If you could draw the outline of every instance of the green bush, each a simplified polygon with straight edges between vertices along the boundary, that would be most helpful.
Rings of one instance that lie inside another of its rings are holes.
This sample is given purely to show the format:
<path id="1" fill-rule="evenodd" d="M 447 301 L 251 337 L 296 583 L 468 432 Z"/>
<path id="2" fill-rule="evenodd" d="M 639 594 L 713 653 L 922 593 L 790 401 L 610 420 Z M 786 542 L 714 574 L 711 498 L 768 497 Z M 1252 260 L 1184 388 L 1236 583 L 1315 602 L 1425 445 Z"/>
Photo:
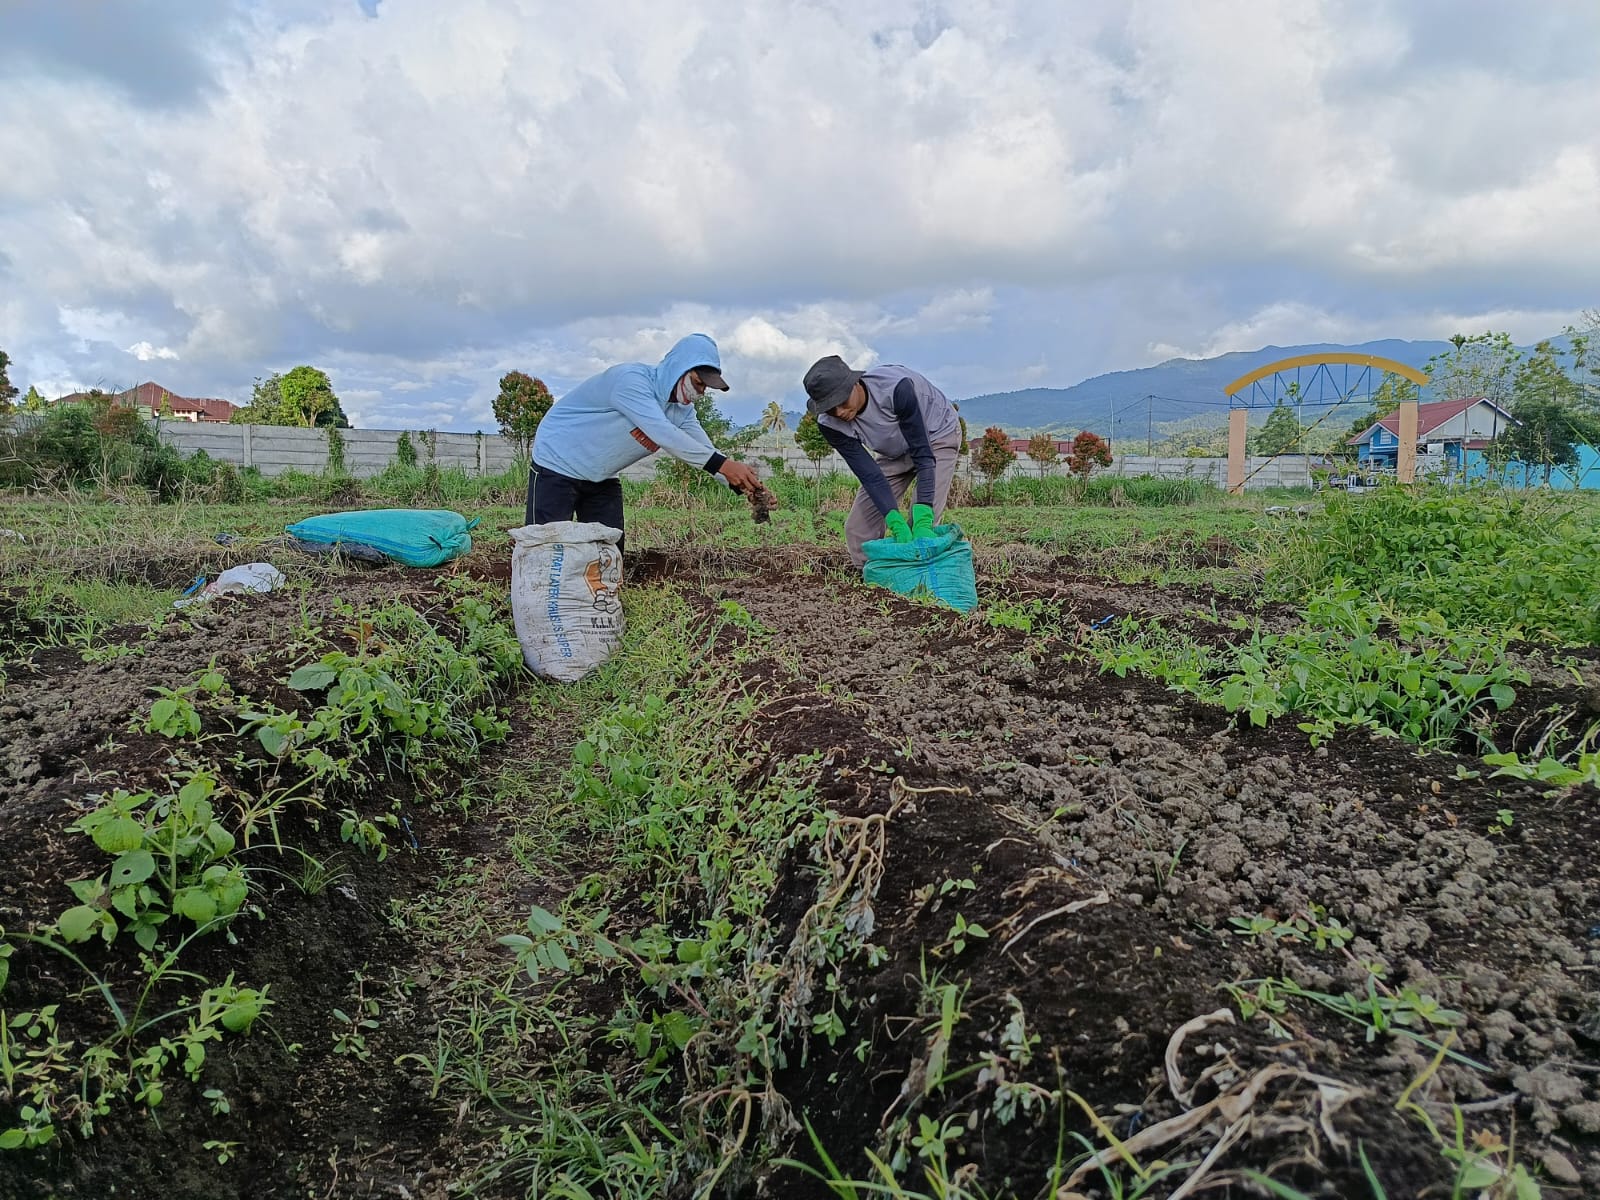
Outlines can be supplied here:
<path id="1" fill-rule="evenodd" d="M 28 487 L 64 485 L 70 487 L 111 487 L 133 483 L 146 488 L 161 501 L 181 498 L 187 490 L 210 487 L 217 464 L 201 451 L 187 461 L 175 448 L 160 441 L 153 427 L 130 409 L 112 404 L 109 397 L 93 396 L 85 402 L 52 406 L 39 421 L 14 432 L 9 439 L 9 458 L 0 485 Z"/>
<path id="2" fill-rule="evenodd" d="M 1004 505 L 1044 506 L 1076 504 L 1115 507 L 1166 507 L 1195 505 L 1217 495 L 1217 491 L 1208 481 L 1195 479 L 1165 479 L 1148 476 L 1120 477 L 1102 475 L 1085 479 L 1070 476 L 1018 477 L 998 482 L 994 488 L 994 503 Z"/>
<path id="3" fill-rule="evenodd" d="M 1320 516 L 1289 532 L 1268 574 L 1271 591 L 1284 598 L 1303 596 L 1339 578 L 1404 614 L 1438 613 L 1453 626 L 1497 629 L 1523 637 L 1587 644 L 1600 639 L 1600 523 L 1580 498 L 1496 488 L 1447 489 L 1391 487 L 1366 496 L 1333 496 Z"/>
<path id="4" fill-rule="evenodd" d="M 1300 725 L 1318 740 L 1341 728 L 1365 728 L 1389 732 L 1418 745 L 1449 748 L 1474 715 L 1507 708 L 1515 699 L 1514 683 L 1526 683 L 1529 677 L 1505 665 L 1505 636 L 1476 630 L 1451 630 L 1437 614 L 1391 621 L 1382 605 L 1339 581 L 1308 599 L 1300 626 L 1282 634 L 1255 629 L 1243 644 L 1214 649 L 1157 623 L 1130 617 L 1092 639 L 1089 652 L 1107 669 L 1121 676 L 1133 669 L 1261 724 L 1290 713 L 1306 718 Z"/>

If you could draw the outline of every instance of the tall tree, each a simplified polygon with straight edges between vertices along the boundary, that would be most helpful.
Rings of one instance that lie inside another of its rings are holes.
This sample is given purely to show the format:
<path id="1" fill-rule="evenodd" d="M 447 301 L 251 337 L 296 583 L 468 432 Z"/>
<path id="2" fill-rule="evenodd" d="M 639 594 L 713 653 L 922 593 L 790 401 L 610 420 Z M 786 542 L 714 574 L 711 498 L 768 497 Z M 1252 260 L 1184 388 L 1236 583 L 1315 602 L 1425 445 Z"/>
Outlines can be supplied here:
<path id="1" fill-rule="evenodd" d="M 544 382 L 521 371 L 510 371 L 501 378 L 499 391 L 493 403 L 493 412 L 503 436 L 512 443 L 519 463 L 526 464 L 529 460 L 533 441 L 540 423 L 555 401 Z"/>
<path id="2" fill-rule="evenodd" d="M 1569 338 L 1573 363 L 1573 373 L 1579 389 L 1579 405 L 1587 411 L 1600 414 L 1600 309 L 1586 311 L 1582 326 L 1569 326 L 1565 331 Z"/>
<path id="3" fill-rule="evenodd" d="M 817 504 L 820 508 L 821 462 L 833 453 L 833 449 L 824 436 L 816 417 L 807 411 L 799 422 L 793 439 L 813 465 L 814 491 Z"/>
<path id="4" fill-rule="evenodd" d="M 1549 340 L 1539 342 L 1530 356 L 1521 363 L 1515 379 L 1511 411 L 1516 423 L 1497 439 L 1504 456 L 1542 470 L 1546 486 L 1556 468 L 1574 469 L 1579 463 L 1579 444 L 1600 444 L 1600 415 L 1587 409 L 1583 386 L 1567 372 L 1560 353 Z"/>
<path id="5" fill-rule="evenodd" d="M 1043 479 L 1050 468 L 1060 461 L 1060 453 L 1057 439 L 1053 433 L 1041 432 L 1030 437 L 1026 451 L 1027 455 L 1038 467 L 1040 478 Z"/>
<path id="6" fill-rule="evenodd" d="M 833 449 L 824 436 L 816 417 L 808 412 L 801 418 L 794 436 L 794 440 L 814 466 L 833 453 Z"/>
<path id="7" fill-rule="evenodd" d="M 0 410 L 9 410 L 19 390 L 11 382 L 8 375 L 10 360 L 5 351 L 0 350 Z"/>
<path id="8" fill-rule="evenodd" d="M 760 424 L 762 431 L 768 433 L 781 433 L 787 426 L 787 420 L 780 402 L 772 401 L 764 408 Z"/>
<path id="9" fill-rule="evenodd" d="M 38 391 L 36 386 L 31 386 L 21 402 L 22 410 L 29 412 L 41 412 L 45 410 L 48 404 L 44 396 Z"/>
<path id="10" fill-rule="evenodd" d="M 1302 439 L 1304 431 L 1292 408 L 1280 400 L 1275 405 L 1264 424 L 1254 437 L 1256 454 L 1269 456 L 1285 454 L 1298 447 Z"/>
<path id="11" fill-rule="evenodd" d="M 327 375 L 319 369 L 302 364 L 285 373 L 279 382 L 281 424 L 310 427 L 331 423 L 334 411 L 339 409 L 339 403 Z"/>
<path id="12" fill-rule="evenodd" d="M 280 420 L 281 397 L 280 392 L 281 374 L 273 373 L 266 377 L 257 377 L 253 385 L 250 403 L 235 410 L 230 417 L 230 423 L 258 425 L 275 425 L 284 423 Z"/>
<path id="13" fill-rule="evenodd" d="M 349 422 L 325 372 L 308 365 L 301 365 L 284 374 L 275 373 L 254 382 L 250 404 L 235 411 L 230 419 L 233 423 L 261 425 L 349 428 Z"/>
<path id="14" fill-rule="evenodd" d="M 1600 418 L 1559 400 L 1537 396 L 1520 400 L 1513 409 L 1516 422 L 1495 439 L 1493 459 L 1498 462 L 1511 461 L 1542 469 L 1544 485 L 1549 486 L 1555 468 L 1574 470 L 1580 465 L 1579 445 L 1600 445 Z"/>
<path id="15" fill-rule="evenodd" d="M 1503 408 L 1509 406 L 1522 356 L 1507 333 L 1501 332 L 1487 332 L 1470 336 L 1457 333 L 1450 339 L 1453 349 L 1449 352 L 1431 357 L 1423 368 L 1430 378 L 1429 386 L 1435 400 L 1450 400 L 1481 395 Z"/>

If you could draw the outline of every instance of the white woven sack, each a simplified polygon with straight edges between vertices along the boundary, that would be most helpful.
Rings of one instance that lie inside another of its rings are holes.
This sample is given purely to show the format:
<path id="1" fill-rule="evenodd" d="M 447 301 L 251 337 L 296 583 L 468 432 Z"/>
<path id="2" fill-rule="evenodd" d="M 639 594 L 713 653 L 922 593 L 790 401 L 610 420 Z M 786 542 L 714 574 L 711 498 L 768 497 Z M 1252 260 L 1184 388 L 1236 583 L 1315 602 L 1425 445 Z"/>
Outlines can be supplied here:
<path id="1" fill-rule="evenodd" d="M 622 577 L 619 529 L 598 523 L 556 522 L 510 530 L 513 541 L 511 592 L 514 625 L 527 665 L 542 677 L 563 682 L 579 681 L 609 659 L 622 637 L 624 624 L 620 595 Z"/>

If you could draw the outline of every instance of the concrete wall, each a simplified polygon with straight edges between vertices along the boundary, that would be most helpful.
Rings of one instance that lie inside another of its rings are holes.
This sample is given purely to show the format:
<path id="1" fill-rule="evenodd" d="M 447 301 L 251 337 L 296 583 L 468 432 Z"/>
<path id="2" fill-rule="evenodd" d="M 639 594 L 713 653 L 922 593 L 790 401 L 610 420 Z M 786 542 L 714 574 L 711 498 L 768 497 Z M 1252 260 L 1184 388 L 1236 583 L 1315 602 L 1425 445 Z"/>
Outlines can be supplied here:
<path id="1" fill-rule="evenodd" d="M 263 475 L 274 476 L 293 470 L 316 474 L 328 469 L 329 439 L 327 430 L 255 425 L 214 424 L 164 421 L 159 424 L 159 437 L 186 456 L 202 450 L 216 460 L 259 469 Z M 501 436 L 452 433 L 427 434 L 411 431 L 409 435 L 420 465 L 432 461 L 442 469 L 457 467 L 471 474 L 497 474 L 513 466 L 514 450 Z M 345 469 L 356 477 L 371 477 L 396 461 L 399 438 L 404 431 L 353 429 L 340 431 L 345 445 Z"/>
<path id="2" fill-rule="evenodd" d="M 320 429 L 179 422 L 161 422 L 159 436 L 186 456 L 202 449 L 213 459 L 256 468 L 271 477 L 292 469 L 315 474 L 328 469 L 328 434 Z M 512 445 L 497 434 L 421 433 L 409 433 L 420 463 L 435 462 L 442 469 L 456 466 L 469 474 L 499 474 L 514 465 Z M 1151 476 L 1168 479 L 1197 479 L 1222 488 L 1226 483 L 1226 459 L 1131 456 L 1117 456 L 1110 467 L 1095 473 L 1128 477 Z M 400 430 L 344 429 L 346 471 L 359 478 L 377 474 L 395 460 Z M 1246 464 L 1247 488 L 1310 487 L 1310 474 L 1304 456 L 1283 456 L 1276 458 L 1251 457 Z M 782 460 L 785 469 L 802 474 L 848 470 L 842 458 L 833 454 L 815 464 L 795 445 L 764 439 L 747 456 L 764 475 L 773 459 Z M 646 481 L 654 476 L 659 454 L 626 469 L 623 478 Z M 1025 457 L 1019 457 L 1003 478 L 1037 478 L 1038 466 Z M 1045 473 L 1060 476 L 1067 470 L 1059 463 Z M 969 463 L 962 463 L 962 474 L 973 475 Z"/>

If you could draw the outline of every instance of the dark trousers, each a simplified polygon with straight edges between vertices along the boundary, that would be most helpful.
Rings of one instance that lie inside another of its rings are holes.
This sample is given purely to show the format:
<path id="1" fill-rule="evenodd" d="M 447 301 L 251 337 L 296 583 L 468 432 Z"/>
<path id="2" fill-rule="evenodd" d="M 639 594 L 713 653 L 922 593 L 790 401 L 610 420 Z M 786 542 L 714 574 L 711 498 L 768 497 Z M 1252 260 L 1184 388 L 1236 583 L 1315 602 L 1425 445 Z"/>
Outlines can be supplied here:
<path id="1" fill-rule="evenodd" d="M 573 520 L 598 523 L 623 530 L 623 493 L 620 477 L 597 482 L 573 478 L 535 466 L 529 488 L 525 523 L 531 525 Z M 623 543 L 619 537 L 618 550 L 622 551 Z"/>

